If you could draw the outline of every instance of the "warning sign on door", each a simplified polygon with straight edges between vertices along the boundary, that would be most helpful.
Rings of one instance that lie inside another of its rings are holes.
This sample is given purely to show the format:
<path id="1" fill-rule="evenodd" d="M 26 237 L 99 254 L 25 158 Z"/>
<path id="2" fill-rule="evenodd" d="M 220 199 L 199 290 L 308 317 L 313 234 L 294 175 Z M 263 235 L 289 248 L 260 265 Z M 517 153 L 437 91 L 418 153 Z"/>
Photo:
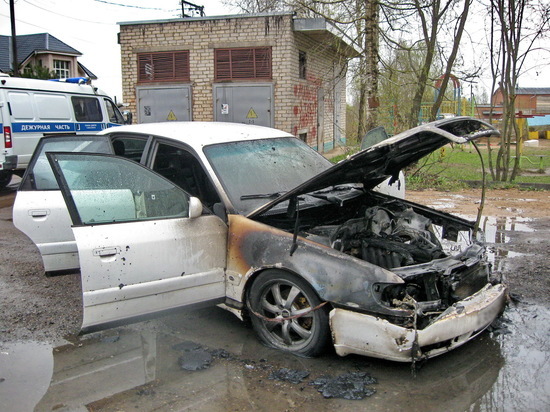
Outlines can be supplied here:
<path id="1" fill-rule="evenodd" d="M 171 110 L 168 115 L 167 117 L 167 121 L 177 121 L 177 118 L 172 110 Z"/>
<path id="2" fill-rule="evenodd" d="M 246 117 L 248 119 L 257 119 L 258 117 L 256 113 L 252 107 L 251 107 Z"/>

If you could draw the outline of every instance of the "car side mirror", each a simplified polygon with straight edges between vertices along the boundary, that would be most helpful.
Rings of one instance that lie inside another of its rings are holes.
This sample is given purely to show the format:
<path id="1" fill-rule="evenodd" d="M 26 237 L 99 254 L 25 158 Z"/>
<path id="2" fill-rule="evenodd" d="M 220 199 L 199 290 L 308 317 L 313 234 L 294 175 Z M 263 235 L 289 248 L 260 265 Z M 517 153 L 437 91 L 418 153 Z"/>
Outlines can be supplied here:
<path id="1" fill-rule="evenodd" d="M 190 197 L 189 202 L 189 218 L 192 219 L 199 217 L 202 215 L 203 207 L 202 203 L 199 198 L 194 197 Z"/>
<path id="2" fill-rule="evenodd" d="M 124 124 L 127 125 L 132 124 L 133 118 L 132 112 L 130 111 L 124 111 L 122 112 L 124 120 Z"/>

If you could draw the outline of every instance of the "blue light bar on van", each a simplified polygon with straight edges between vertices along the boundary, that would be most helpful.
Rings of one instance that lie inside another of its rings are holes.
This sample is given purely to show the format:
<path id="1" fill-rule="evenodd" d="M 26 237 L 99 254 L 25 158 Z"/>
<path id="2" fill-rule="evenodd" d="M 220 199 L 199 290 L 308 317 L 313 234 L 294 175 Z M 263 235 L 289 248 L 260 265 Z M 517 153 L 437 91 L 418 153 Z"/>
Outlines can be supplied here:
<path id="1" fill-rule="evenodd" d="M 73 77 L 75 78 L 56 79 L 50 79 L 51 81 L 62 82 L 78 84 L 85 84 L 89 82 L 90 82 L 90 78 L 84 77 Z"/>

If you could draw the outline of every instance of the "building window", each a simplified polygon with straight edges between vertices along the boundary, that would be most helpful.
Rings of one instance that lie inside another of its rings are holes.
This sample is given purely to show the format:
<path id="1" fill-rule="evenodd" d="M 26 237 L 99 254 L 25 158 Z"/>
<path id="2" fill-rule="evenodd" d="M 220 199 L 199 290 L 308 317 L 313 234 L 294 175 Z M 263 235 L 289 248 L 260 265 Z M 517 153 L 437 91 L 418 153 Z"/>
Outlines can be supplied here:
<path id="1" fill-rule="evenodd" d="M 190 81 L 189 51 L 178 51 L 174 52 L 166 52 L 144 53 L 138 54 L 138 82 L 176 81 Z"/>
<path id="2" fill-rule="evenodd" d="M 271 80 L 272 76 L 271 47 L 264 47 L 260 48 L 215 49 L 215 81 L 242 80 L 252 80 L 256 79 L 267 80 Z"/>
<path id="3" fill-rule="evenodd" d="M 54 71 L 56 75 L 59 79 L 65 78 L 69 78 L 70 76 L 70 61 L 60 60 L 55 60 L 53 61 L 54 65 Z"/>
<path id="4" fill-rule="evenodd" d="M 306 79 L 307 69 L 307 57 L 306 52 L 302 51 L 299 51 L 299 78 L 304 79 Z"/>

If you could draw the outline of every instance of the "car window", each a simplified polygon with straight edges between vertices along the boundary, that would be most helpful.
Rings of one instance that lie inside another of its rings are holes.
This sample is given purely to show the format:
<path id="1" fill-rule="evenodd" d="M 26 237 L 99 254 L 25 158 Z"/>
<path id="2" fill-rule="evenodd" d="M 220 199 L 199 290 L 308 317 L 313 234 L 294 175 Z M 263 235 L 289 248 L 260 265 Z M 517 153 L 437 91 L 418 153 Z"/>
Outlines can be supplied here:
<path id="1" fill-rule="evenodd" d="M 63 178 L 65 183 L 62 189 L 69 207 L 69 211 L 75 224 L 91 224 L 121 222 L 188 216 L 189 195 L 172 183 L 139 164 L 124 158 L 92 154 L 74 153 L 50 153 L 50 163 Z"/>
<path id="2" fill-rule="evenodd" d="M 118 137 L 113 138 L 112 143 L 115 155 L 127 158 L 135 161 L 140 162 L 147 143 L 147 139 L 134 137 L 116 136 Z"/>
<path id="3" fill-rule="evenodd" d="M 112 153 L 112 149 L 107 138 L 96 136 L 90 136 L 82 137 L 47 138 L 41 141 L 29 165 L 29 169 L 26 176 L 21 183 L 20 190 L 59 190 L 58 185 L 46 156 L 46 152 L 80 152 L 103 153 L 108 154 Z"/>
<path id="4" fill-rule="evenodd" d="M 157 147 L 153 163 L 152 169 L 177 185 L 191 195 L 199 198 L 207 207 L 211 208 L 213 204 L 220 201 L 217 193 L 198 159 L 189 152 L 181 147 L 163 143 L 159 143 Z"/>
<path id="5" fill-rule="evenodd" d="M 245 214 L 252 211 L 266 202 L 275 198 L 280 194 L 290 190 L 332 166 L 330 162 L 297 138 L 279 138 L 277 139 L 266 139 L 251 141 L 241 141 L 205 146 L 204 152 L 224 187 L 233 204 L 239 212 Z"/>

